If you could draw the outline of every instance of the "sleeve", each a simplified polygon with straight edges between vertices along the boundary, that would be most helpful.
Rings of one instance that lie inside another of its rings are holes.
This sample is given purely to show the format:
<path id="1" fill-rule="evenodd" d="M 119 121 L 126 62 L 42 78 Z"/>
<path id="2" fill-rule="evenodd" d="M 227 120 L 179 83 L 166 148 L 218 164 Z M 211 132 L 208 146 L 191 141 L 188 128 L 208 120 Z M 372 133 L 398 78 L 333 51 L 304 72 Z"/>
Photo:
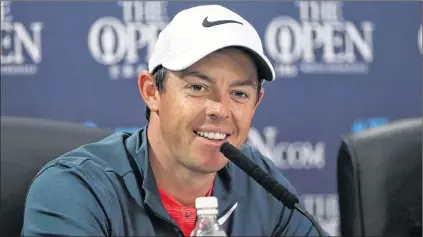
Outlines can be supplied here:
<path id="1" fill-rule="evenodd" d="M 316 228 L 309 219 L 296 210 L 291 210 L 282 204 L 282 212 L 274 214 L 280 217 L 277 222 L 271 236 L 320 236 Z M 266 157 L 261 154 L 256 154 L 260 152 L 255 150 L 251 150 L 254 157 L 262 157 L 262 169 L 264 165 L 264 167 L 268 172 L 274 178 L 292 193 L 298 196 L 298 194 L 296 190 L 291 183 L 268 157 Z M 303 204 L 300 200 L 300 205 L 303 210 L 306 210 Z M 327 232 L 322 233 L 326 236 L 330 236 Z M 280 211 L 280 208 L 275 208 L 274 211 Z M 279 202 L 275 198 L 275 202 Z"/>
<path id="2" fill-rule="evenodd" d="M 21 232 L 21 236 L 109 236 L 108 231 L 109 227 L 105 213 L 93 188 L 89 183 L 87 178 L 83 175 L 78 166 L 72 166 L 57 164 L 48 167 L 41 171 L 34 179 L 30 186 L 25 203 L 23 226 Z"/>

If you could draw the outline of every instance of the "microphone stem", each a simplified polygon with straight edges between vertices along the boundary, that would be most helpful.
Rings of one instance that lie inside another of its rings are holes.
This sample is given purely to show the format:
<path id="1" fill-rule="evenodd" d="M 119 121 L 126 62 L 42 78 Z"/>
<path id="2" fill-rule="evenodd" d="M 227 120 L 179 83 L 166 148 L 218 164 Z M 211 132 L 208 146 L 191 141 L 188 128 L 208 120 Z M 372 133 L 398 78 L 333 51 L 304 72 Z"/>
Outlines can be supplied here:
<path id="1" fill-rule="evenodd" d="M 295 203 L 294 206 L 294 208 L 298 211 L 308 219 L 310 220 L 313 225 L 314 225 L 318 232 L 320 237 L 326 236 L 323 234 L 324 232 L 321 227 L 311 215 L 306 211 L 301 208 L 298 203 Z"/>

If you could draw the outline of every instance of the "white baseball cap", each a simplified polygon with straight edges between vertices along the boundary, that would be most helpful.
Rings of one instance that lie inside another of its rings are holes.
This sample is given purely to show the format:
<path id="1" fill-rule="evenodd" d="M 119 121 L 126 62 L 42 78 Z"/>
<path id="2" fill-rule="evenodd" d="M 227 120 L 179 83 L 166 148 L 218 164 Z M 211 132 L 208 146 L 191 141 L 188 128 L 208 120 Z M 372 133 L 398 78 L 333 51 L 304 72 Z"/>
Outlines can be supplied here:
<path id="1" fill-rule="evenodd" d="M 269 81 L 275 80 L 275 74 L 274 69 L 268 58 L 264 54 L 261 39 L 259 35 L 252 25 L 236 13 L 226 8 L 219 5 L 205 5 L 190 8 L 182 11 L 175 15 L 172 21 L 160 32 L 152 54 L 148 64 L 149 72 L 153 73 L 158 66 L 162 66 L 170 70 L 177 71 L 184 70 L 211 53 L 220 49 L 228 47 L 241 47 L 251 54 L 257 67 L 260 78 Z"/>

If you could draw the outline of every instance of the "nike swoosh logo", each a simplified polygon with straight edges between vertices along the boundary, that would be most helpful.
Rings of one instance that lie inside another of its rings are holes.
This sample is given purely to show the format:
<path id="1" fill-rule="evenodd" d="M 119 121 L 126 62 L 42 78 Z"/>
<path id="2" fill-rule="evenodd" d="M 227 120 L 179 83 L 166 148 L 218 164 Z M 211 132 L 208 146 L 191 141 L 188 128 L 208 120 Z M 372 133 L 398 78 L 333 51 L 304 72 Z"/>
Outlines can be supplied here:
<path id="1" fill-rule="evenodd" d="M 228 220 L 230 216 L 236 208 L 238 204 L 239 203 L 235 203 L 223 216 L 218 219 L 218 223 L 221 225 L 222 225 Z"/>
<path id="2" fill-rule="evenodd" d="M 243 25 L 243 23 L 233 20 L 224 20 L 210 21 L 209 22 L 208 17 L 207 17 L 203 19 L 202 25 L 207 28 L 210 27 L 212 27 L 218 25 L 231 23 L 235 23 Z"/>

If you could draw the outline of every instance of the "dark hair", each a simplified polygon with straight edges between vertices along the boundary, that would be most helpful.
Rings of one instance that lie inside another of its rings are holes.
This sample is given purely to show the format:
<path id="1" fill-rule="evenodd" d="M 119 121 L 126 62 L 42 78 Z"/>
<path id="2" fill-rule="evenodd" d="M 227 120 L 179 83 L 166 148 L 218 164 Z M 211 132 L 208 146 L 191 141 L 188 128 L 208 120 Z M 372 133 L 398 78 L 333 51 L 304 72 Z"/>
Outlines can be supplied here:
<path id="1" fill-rule="evenodd" d="M 153 76 L 155 81 L 155 85 L 160 94 L 161 93 L 164 91 L 164 87 L 167 71 L 164 67 L 160 66 L 158 68 L 157 67 L 153 73 Z M 257 95 L 257 102 L 259 97 L 262 86 L 263 79 L 258 78 Z M 147 121 L 149 121 L 151 111 L 147 105 L 146 108 L 145 114 Z"/>

